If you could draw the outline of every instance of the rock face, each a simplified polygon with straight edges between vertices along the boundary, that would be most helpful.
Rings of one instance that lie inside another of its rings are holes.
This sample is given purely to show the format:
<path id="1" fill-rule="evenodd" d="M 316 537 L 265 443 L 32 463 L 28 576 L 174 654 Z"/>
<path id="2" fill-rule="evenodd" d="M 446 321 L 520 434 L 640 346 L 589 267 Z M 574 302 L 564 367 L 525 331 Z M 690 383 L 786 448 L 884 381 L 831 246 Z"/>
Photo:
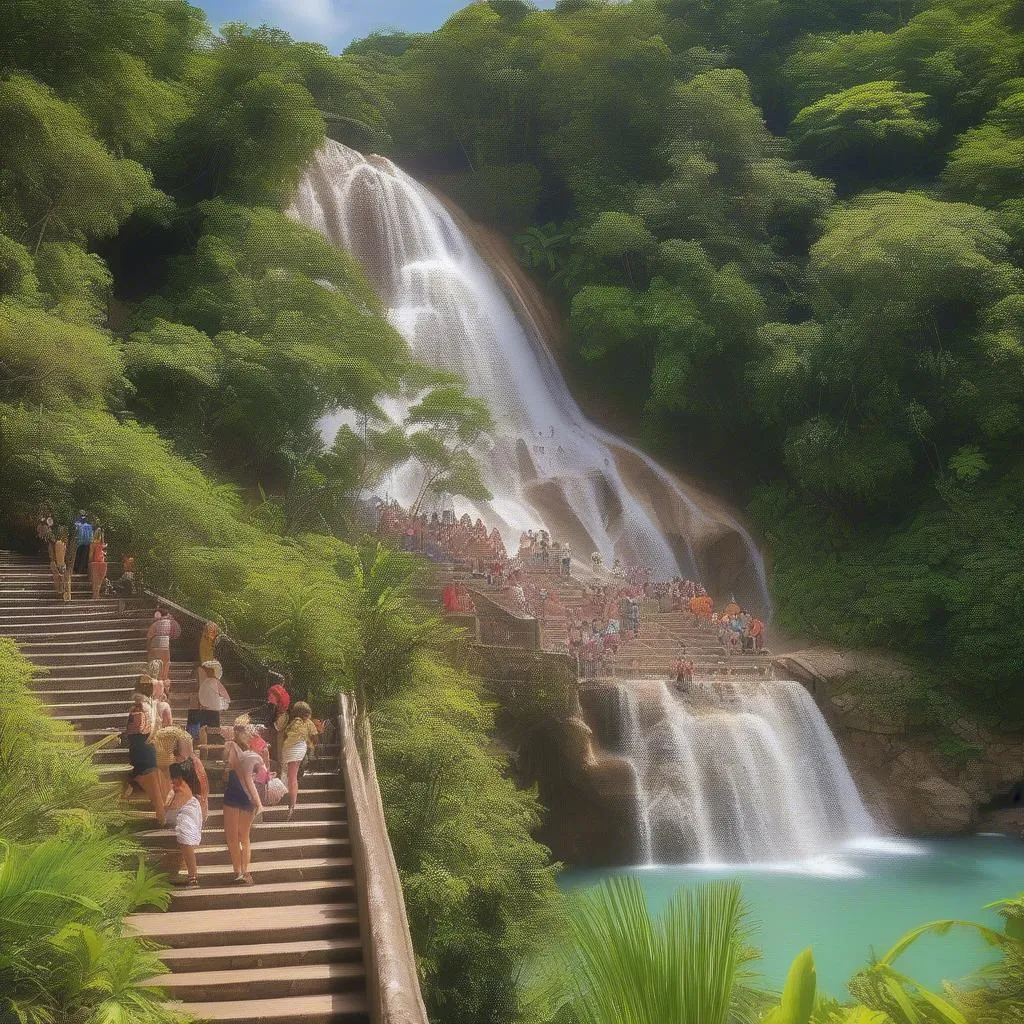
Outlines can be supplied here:
<path id="1" fill-rule="evenodd" d="M 964 719 L 951 728 L 959 750 L 946 746 L 947 754 L 934 731 L 908 721 L 905 715 L 882 711 L 864 695 L 863 681 L 868 678 L 897 680 L 911 675 L 911 669 L 885 654 L 814 648 L 775 657 L 776 673 L 802 682 L 815 697 L 838 740 L 851 771 L 876 819 L 901 833 L 912 835 L 947 835 L 973 831 L 996 831 L 1024 835 L 1024 734 L 983 727 Z"/>
<path id="2" fill-rule="evenodd" d="M 632 864 L 637 858 L 636 838 L 639 833 L 634 795 L 635 783 L 632 766 L 624 758 L 601 751 L 594 742 L 593 732 L 582 717 L 574 716 L 561 720 L 549 719 L 534 733 L 529 742 L 520 746 L 517 755 L 519 782 L 536 785 L 546 812 L 538 836 L 560 861 L 579 867 Z"/>

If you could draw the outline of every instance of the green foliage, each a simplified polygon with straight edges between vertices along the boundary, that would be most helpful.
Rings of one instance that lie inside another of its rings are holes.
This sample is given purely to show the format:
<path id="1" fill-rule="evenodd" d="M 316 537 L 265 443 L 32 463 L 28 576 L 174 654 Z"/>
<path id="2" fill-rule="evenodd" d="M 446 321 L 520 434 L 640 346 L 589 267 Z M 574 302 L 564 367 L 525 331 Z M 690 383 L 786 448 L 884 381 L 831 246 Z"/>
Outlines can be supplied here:
<path id="1" fill-rule="evenodd" d="M 244 202 L 262 203 L 278 201 L 297 180 L 302 168 L 325 138 L 326 123 L 306 82 L 321 48 L 293 44 L 286 34 L 266 27 L 253 30 L 237 24 L 224 25 L 208 48 L 194 50 L 182 83 L 191 95 L 190 111 L 162 152 L 165 173 L 193 199 L 221 194 Z"/>
<path id="2" fill-rule="evenodd" d="M 12 1013 L 27 1024 L 48 1024 L 58 1017 L 73 1024 L 90 1024 L 119 1019 L 143 1019 L 160 1024 L 173 1024 L 179 1017 L 163 1005 L 161 990 L 141 983 L 166 971 L 157 954 L 124 932 L 121 917 L 143 906 L 166 907 L 170 897 L 164 878 L 130 866 L 142 851 L 122 832 L 115 787 L 101 784 L 95 763 L 70 726 L 52 719 L 30 689 L 32 670 L 10 640 L 0 640 L 0 761 L 4 768 L 0 784 L 0 975 L 3 979 L 0 1012 Z"/>
<path id="3" fill-rule="evenodd" d="M 531 1020 L 520 1002 L 524 965 L 550 937 L 559 904 L 547 851 L 529 837 L 540 817 L 536 795 L 519 791 L 504 774 L 503 760 L 490 749 L 488 737 L 493 727 L 492 713 L 482 703 L 472 680 L 445 667 L 432 657 L 419 656 L 400 690 L 383 695 L 372 715 L 375 748 L 390 836 L 400 869 L 430 1018 L 450 1024 L 475 1024 L 480 1021 Z"/>
<path id="4" fill-rule="evenodd" d="M 749 965 L 759 955 L 748 946 L 749 931 L 738 883 L 717 882 L 678 891 L 660 918 L 651 918 L 639 880 L 629 877 L 611 879 L 593 890 L 585 890 L 571 897 L 569 912 L 570 937 L 563 971 L 572 997 L 566 1007 L 566 1019 L 583 1024 L 646 1024 L 651 1021 L 672 1021 L 681 1024 L 720 1024 L 757 1020 L 760 997 L 748 986 L 753 976 Z"/>
<path id="5" fill-rule="evenodd" d="M 900 90 L 895 82 L 869 82 L 825 97 L 799 111 L 791 123 L 791 133 L 798 152 L 822 165 L 837 169 L 845 175 L 851 173 L 864 176 L 863 163 L 873 164 L 874 173 L 886 168 L 899 168 L 903 162 L 914 157 L 938 130 L 938 122 L 921 117 L 929 98 L 925 93 L 910 93 Z"/>
<path id="6" fill-rule="evenodd" d="M 153 188 L 151 174 L 140 163 L 116 157 L 93 133 L 88 119 L 76 107 L 58 98 L 48 88 L 23 75 L 13 74 L 0 81 L 0 137 L 18 142 L 4 147 L 0 163 L 0 229 L 33 248 L 48 240 L 83 242 L 86 236 L 109 236 L 135 210 L 161 208 L 167 199 Z"/>
<path id="7" fill-rule="evenodd" d="M 199 10 L 180 0 L 109 0 L 101 5 L 84 4 L 76 0 L 49 0 L 44 4 L 16 0 L 5 6 L 4 34 L 0 44 L 0 74 L 17 68 L 48 85 L 86 114 L 103 140 L 117 151 L 139 152 L 167 134 L 184 113 L 186 101 L 176 80 L 182 71 L 192 45 L 206 28 Z"/>
<path id="8" fill-rule="evenodd" d="M 816 985 L 816 971 L 812 951 L 809 947 L 797 955 L 789 969 L 779 1006 L 773 1009 L 765 1018 L 765 1024 L 810 1024 L 815 1005 Z"/>
<path id="9" fill-rule="evenodd" d="M 534 219 L 541 194 L 541 172 L 529 163 L 506 165 L 483 165 L 461 173 L 440 175 L 436 180 L 437 187 L 479 221 L 497 226 L 511 232 L 527 228 Z"/>
<path id="10" fill-rule="evenodd" d="M 202 204 L 203 230 L 193 253 L 178 259 L 168 292 L 144 305 L 137 318 L 142 329 L 132 335 L 126 348 L 128 371 L 136 386 L 138 410 L 192 450 L 206 452 L 224 471 L 279 487 L 320 452 L 318 420 L 338 407 L 374 411 L 378 395 L 395 393 L 408 362 L 405 343 L 383 318 L 381 306 L 352 257 L 286 216 L 266 207 L 248 208 L 215 200 Z"/>
<path id="11" fill-rule="evenodd" d="M 87 407 L 98 408 L 123 383 L 121 355 L 106 332 L 90 325 L 82 325 L 17 302 L 0 301 L 0 401 L 65 405 L 76 402 Z"/>

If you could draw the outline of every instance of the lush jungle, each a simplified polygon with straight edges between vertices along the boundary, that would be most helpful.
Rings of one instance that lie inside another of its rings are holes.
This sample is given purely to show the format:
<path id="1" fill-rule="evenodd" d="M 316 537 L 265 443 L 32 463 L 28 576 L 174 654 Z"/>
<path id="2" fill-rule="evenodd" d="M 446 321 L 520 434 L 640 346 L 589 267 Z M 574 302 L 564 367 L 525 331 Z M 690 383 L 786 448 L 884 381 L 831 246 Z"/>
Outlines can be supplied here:
<path id="1" fill-rule="evenodd" d="M 15 0 L 4 5 L 0 50 L 0 505 L 8 538 L 44 498 L 62 512 L 91 507 L 166 594 L 209 611 L 320 695 L 361 684 L 372 712 L 386 803 L 432 1019 L 446 1024 L 607 1018 L 594 991 L 630 983 L 627 965 L 601 966 L 601 937 L 628 919 L 680 957 L 680 936 L 701 933 L 706 963 L 722 967 L 718 1018 L 789 1012 L 743 987 L 740 932 L 731 890 L 675 906 L 664 922 L 644 921 L 629 890 L 563 913 L 548 852 L 531 837 L 540 809 L 534 795 L 516 790 L 491 739 L 493 718 L 476 682 L 447 661 L 451 630 L 415 603 L 416 561 L 362 541 L 350 494 L 409 453 L 410 436 L 398 428 L 323 444 L 316 423 L 337 406 L 373 417 L 383 396 L 425 394 L 411 416 L 444 440 L 430 449 L 436 490 L 473 493 L 482 488 L 462 441 L 488 426 L 487 410 L 449 376 L 415 364 L 355 262 L 282 214 L 290 188 L 326 134 L 393 156 L 509 235 L 565 311 L 576 382 L 610 409 L 642 408 L 641 442 L 670 462 L 707 479 L 747 509 L 769 550 L 779 625 L 802 635 L 905 651 L 921 668 L 903 698 L 925 715 L 1022 716 L 1024 279 L 1024 14 L 1012 0 L 634 0 L 622 4 L 569 0 L 544 13 L 519 0 L 472 4 L 431 35 L 374 34 L 338 55 L 270 28 L 224 27 L 215 35 L 200 11 L 179 0 Z M 26 1022 L 159 1020 L 164 1011 L 134 985 L 153 965 L 117 923 L 127 909 L 166 894 L 142 868 L 84 754 L 50 726 L 27 692 L 28 668 L 7 646 L 0 651 L 0 993 Z M 867 971 L 855 993 L 861 1008 L 817 1007 L 820 1021 L 1019 1020 L 1019 947 L 1007 940 L 1003 972 L 988 992 L 940 999 L 885 970 Z M 525 983 L 531 953 L 553 928 L 565 928 L 595 984 L 571 1004 Z M 790 1003 L 807 991 L 808 963 L 796 964 Z M 1020 937 L 1020 907 L 1005 906 L 1009 934 Z M 41 780 L 28 803 L 24 779 Z"/>

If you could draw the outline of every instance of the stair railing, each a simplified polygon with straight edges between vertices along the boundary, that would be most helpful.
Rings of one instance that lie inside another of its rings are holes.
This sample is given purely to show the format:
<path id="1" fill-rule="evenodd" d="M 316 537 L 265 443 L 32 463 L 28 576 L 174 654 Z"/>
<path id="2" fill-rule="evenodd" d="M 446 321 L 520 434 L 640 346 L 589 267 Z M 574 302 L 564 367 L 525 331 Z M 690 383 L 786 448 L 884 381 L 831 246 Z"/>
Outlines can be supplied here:
<path id="1" fill-rule="evenodd" d="M 350 830 L 350 838 L 357 889 L 371 1019 L 376 1024 L 429 1024 L 421 993 L 401 881 L 388 834 L 376 771 L 371 733 L 366 717 L 359 710 L 352 694 L 342 693 L 338 695 L 338 727 Z"/>

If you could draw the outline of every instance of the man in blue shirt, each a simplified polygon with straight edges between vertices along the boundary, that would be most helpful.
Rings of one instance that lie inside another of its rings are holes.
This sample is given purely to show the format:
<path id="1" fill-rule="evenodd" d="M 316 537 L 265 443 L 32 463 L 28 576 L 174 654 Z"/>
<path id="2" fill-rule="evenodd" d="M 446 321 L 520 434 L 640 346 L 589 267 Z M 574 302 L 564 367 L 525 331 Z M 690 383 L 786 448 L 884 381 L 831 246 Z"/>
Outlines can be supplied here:
<path id="1" fill-rule="evenodd" d="M 71 543 L 74 552 L 73 560 L 69 560 L 73 566 L 73 572 L 82 572 L 88 570 L 89 547 L 93 539 L 93 527 L 89 522 L 84 511 L 80 511 L 72 524 L 71 537 Z"/>

